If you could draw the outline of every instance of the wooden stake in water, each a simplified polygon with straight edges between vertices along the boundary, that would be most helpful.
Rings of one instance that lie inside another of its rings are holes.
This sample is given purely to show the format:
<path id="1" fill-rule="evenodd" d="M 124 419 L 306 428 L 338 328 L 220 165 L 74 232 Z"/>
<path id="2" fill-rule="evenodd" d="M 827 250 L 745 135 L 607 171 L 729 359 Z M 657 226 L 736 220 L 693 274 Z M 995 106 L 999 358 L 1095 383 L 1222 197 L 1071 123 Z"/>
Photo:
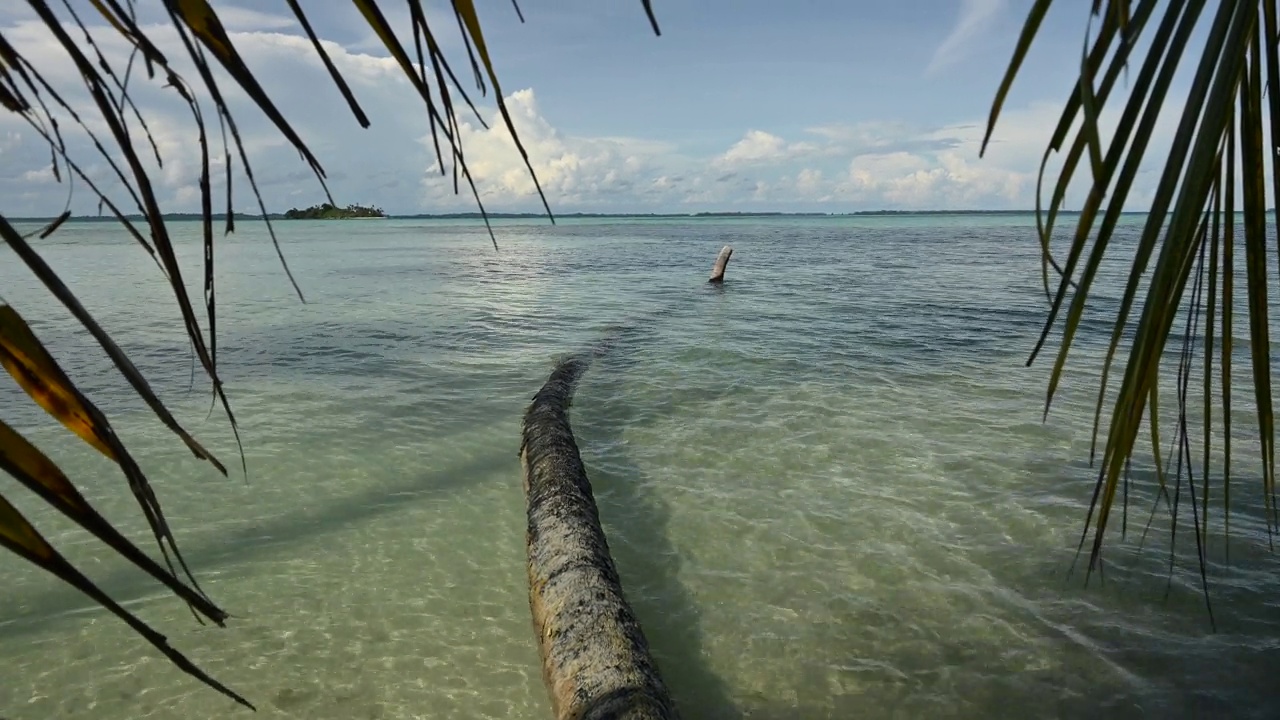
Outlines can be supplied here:
<path id="1" fill-rule="evenodd" d="M 732 254 L 734 249 L 729 245 L 725 245 L 720 252 L 714 264 L 712 273 L 708 281 L 714 283 L 719 283 L 723 282 L 725 270 Z"/>
<path id="2" fill-rule="evenodd" d="M 577 355 L 558 364 L 525 413 L 520 454 L 527 505 L 527 546 L 530 609 L 555 720 L 679 720 L 677 713 L 651 654 L 641 627 L 625 597 L 602 527 L 590 484 L 569 423 L 568 410 L 577 381 L 589 364 L 589 357 Z"/>

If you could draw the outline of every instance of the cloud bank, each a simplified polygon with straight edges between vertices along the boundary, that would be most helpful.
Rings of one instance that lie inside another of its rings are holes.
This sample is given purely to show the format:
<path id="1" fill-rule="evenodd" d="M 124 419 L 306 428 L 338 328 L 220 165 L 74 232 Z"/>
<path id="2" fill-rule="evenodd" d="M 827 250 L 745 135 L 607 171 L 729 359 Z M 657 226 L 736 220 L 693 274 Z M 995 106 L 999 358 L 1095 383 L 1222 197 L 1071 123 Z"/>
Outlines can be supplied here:
<path id="1" fill-rule="evenodd" d="M 534 88 L 523 88 L 506 96 L 514 121 L 554 212 L 689 212 L 711 210 L 850 211 L 880 209 L 1025 209 L 1033 207 L 1037 167 L 1060 108 L 1056 101 L 1006 108 L 985 158 L 977 157 L 986 118 L 939 126 L 894 119 L 846 124 L 830 118 L 812 118 L 809 127 L 790 136 L 770 127 L 754 127 L 739 136 L 725 136 L 718 152 L 695 151 L 681 138 L 578 136 L 559 131 L 544 115 Z M 292 19 L 240 9 L 227 15 L 232 39 L 278 105 L 327 169 L 329 186 L 338 202 L 375 203 L 397 214 L 468 211 L 476 206 L 465 187 L 460 195 L 437 163 L 423 105 L 391 59 L 329 42 L 326 48 L 374 123 L 370 129 L 360 129 L 306 39 L 297 34 Z M 199 209 L 197 137 L 186 106 L 157 82 L 137 77 L 132 95 L 142 109 L 165 164 L 155 174 L 164 211 L 187 212 Z M 480 101 L 481 120 L 463 115 L 460 132 L 465 156 L 486 207 L 493 211 L 535 211 L 541 207 L 528 172 L 494 106 Z M 48 216 L 62 211 L 68 188 L 53 182 L 46 145 L 16 117 L 6 113 L 0 121 L 0 212 L 13 216 Z M 228 92 L 269 211 L 323 201 L 320 185 L 276 130 L 238 91 Z M 42 26 L 15 21 L 3 28 L 6 38 L 45 69 L 59 88 L 78 86 L 76 74 Z M 959 47 L 995 3 L 967 2 L 951 44 Z M 1157 178 L 1142 174 L 1130 205 L 1141 210 Z M 242 176 L 233 178 L 238 210 L 255 211 Z M 95 212 L 92 195 L 79 187 L 71 204 L 76 212 Z M 214 160 L 215 191 L 223 186 L 225 166 L 215 141 Z M 105 163 L 90 161 L 88 173 L 112 187 Z M 128 51 L 122 40 L 103 43 L 109 57 L 124 59 Z M 81 138 L 75 158 L 92 159 L 92 152 Z M 945 43 L 938 58 L 952 52 Z M 1079 192 L 1068 200 L 1078 208 Z M 106 28 L 97 37 L 113 38 Z M 183 55 L 174 45 L 170 57 Z"/>

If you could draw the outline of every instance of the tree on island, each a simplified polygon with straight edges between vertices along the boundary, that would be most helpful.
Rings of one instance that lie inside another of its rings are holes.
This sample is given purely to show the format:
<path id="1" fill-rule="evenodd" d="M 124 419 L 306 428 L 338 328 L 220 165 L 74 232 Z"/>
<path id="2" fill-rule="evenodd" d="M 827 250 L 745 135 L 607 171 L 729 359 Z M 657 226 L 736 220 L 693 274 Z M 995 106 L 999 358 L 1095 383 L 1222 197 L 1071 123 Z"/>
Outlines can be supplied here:
<path id="1" fill-rule="evenodd" d="M 288 219 L 338 219 L 361 218 L 381 218 L 386 217 L 385 211 L 375 206 L 365 206 L 350 204 L 345 207 L 338 207 L 328 202 L 302 209 L 292 208 L 284 213 L 283 218 Z"/>
<path id="2" fill-rule="evenodd" d="M 1180 125 L 1165 162 L 1144 228 L 1131 257 L 1098 400 L 1102 463 L 1084 530 L 1093 532 L 1090 568 L 1095 566 L 1144 418 L 1155 436 L 1157 376 L 1180 309 L 1205 324 L 1197 389 L 1205 417 L 1200 495 L 1181 469 L 1195 457 L 1184 411 L 1173 433 L 1183 448 L 1174 482 L 1206 510 L 1210 490 L 1225 492 L 1230 475 L 1230 446 L 1222 466 L 1210 464 L 1211 424 L 1228 422 L 1236 282 L 1247 300 L 1248 343 L 1263 467 L 1261 482 L 1269 523 L 1274 515 L 1274 433 L 1268 319 L 1266 185 L 1280 191 L 1280 176 L 1263 161 L 1280 140 L 1280 72 L 1277 68 L 1277 0 L 1168 1 L 1098 0 L 1099 27 L 1087 37 L 1081 69 L 1044 155 L 1066 152 L 1061 170 L 1046 183 L 1048 207 L 1037 207 L 1043 286 L 1051 305 L 1036 354 L 1054 329 L 1062 331 L 1047 395 L 1053 397 L 1100 264 L 1107 251 L 1158 119 L 1167 112 L 1180 115 Z M 135 240 L 155 256 L 167 275 L 196 356 L 224 407 L 228 407 L 215 361 L 215 343 L 201 329 L 214 327 L 213 274 L 205 278 L 206 322 L 198 319 L 151 182 L 138 157 L 156 147 L 128 128 L 136 110 L 123 91 L 124 66 L 96 54 L 95 34 L 118 32 L 143 65 L 191 106 L 200 142 L 204 244 L 209 258 L 214 240 L 207 129 L 225 121 L 239 158 L 249 166 L 222 92 L 212 89 L 211 57 L 274 123 L 325 186 L 320 164 L 245 65 L 210 3 L 164 3 L 200 76 L 199 92 L 172 68 L 147 31 L 118 2 L 94 3 L 111 28 L 69 32 L 46 0 L 27 1 L 79 71 L 102 118 L 85 118 L 88 108 L 73 109 L 47 85 L 41 58 L 27 58 L 4 42 L 0 102 L 49 143 L 60 173 L 84 181 Z M 57 465 L 9 425 L 0 420 L 0 468 L 220 625 L 228 616 L 197 587 L 180 556 L 146 478 L 98 408 L 64 374 L 14 307 L 0 303 L 0 362 L 35 401 L 77 435 L 120 465 L 165 553 L 166 567 L 155 562 L 92 509 Z M 386 19 L 390 3 L 362 0 L 363 17 L 421 97 L 434 136 L 442 174 L 449 160 L 479 203 L 479 197 L 458 145 L 456 110 L 473 106 L 464 89 L 443 82 L 456 76 L 432 39 L 440 32 L 421 0 L 409 0 L 415 38 L 428 38 L 431 53 L 417 52 L 418 68 Z M 161 636 L 93 584 L 54 549 L 7 498 L 0 493 L 0 545 L 72 584 L 122 619 L 184 670 L 241 702 L 247 702 L 195 667 Z M 127 357 L 63 281 L 2 214 L 0 234 L 14 253 L 104 348 L 135 391 L 192 452 L 225 473 L 225 467 L 178 424 Z M 471 64 L 492 86 L 497 105 L 544 203 L 548 206 L 507 109 L 472 0 L 457 0 L 451 5 Z M 1053 0 L 1034 1 L 990 113 L 984 149 L 1008 92 Z M 50 107 L 84 128 L 102 126 L 96 157 L 77 162 L 68 157 Z M 1053 233 L 1069 183 L 1083 169 L 1090 189 L 1065 248 L 1055 248 Z M 95 161 L 113 168 L 147 225 L 141 230 L 82 170 Z M 289 3 L 359 124 L 370 122 L 316 36 L 299 3 Z M 1196 326 L 1182 335 L 1178 409 L 1188 408 Z M 1165 103 L 1174 75 L 1190 63 L 1197 67 L 1185 104 Z M 1100 131 L 1101 111 L 1108 106 L 1122 110 L 1114 132 Z M 1202 509 L 1194 533 L 1203 569 L 1206 531 Z M 217 118 L 199 112 L 197 97 L 211 97 Z M 1120 362 L 1118 387 L 1108 383 L 1113 362 Z M 1192 36 L 1203 36 L 1203 46 L 1185 53 Z M 1237 211 L 1243 212 L 1243 233 L 1237 233 Z M 657 32 L 648 0 L 640 0 Z"/>

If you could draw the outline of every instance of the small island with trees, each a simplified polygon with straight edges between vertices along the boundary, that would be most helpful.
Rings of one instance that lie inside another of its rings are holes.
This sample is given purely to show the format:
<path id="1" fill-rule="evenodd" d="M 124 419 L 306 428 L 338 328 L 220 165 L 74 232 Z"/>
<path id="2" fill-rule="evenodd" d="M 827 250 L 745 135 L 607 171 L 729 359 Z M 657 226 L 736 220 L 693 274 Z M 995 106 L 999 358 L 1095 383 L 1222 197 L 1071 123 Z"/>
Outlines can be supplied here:
<path id="1" fill-rule="evenodd" d="M 284 219 L 349 219 L 372 218 L 387 218 L 386 213 L 380 208 L 373 206 L 365 206 L 350 204 L 345 207 L 338 207 L 328 202 L 302 209 L 292 208 L 283 214 Z"/>

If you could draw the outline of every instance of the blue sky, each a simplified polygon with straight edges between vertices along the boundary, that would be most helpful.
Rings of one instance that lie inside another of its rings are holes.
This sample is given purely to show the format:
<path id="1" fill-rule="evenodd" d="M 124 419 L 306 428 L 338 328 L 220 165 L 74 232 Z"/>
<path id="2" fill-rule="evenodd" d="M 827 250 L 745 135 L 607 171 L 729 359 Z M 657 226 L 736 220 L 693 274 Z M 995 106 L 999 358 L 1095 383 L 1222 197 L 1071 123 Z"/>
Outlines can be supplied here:
<path id="1" fill-rule="evenodd" d="M 503 87 L 554 211 L 686 212 L 714 210 L 850 211 L 880 209 L 1017 209 L 1034 207 L 1035 170 L 1063 101 L 1071 90 L 1084 41 L 1089 3 L 1060 2 L 1050 15 L 1011 95 L 987 158 L 978 159 L 978 144 L 992 98 L 1029 7 L 1030 0 L 916 0 L 894 3 L 859 0 L 708 0 L 653 3 L 664 34 L 654 37 L 638 0 L 565 0 L 522 4 L 527 23 L 521 24 L 508 0 L 476 0 Z M 349 2 L 307 3 L 313 24 L 374 123 L 369 130 L 359 128 L 282 2 L 214 2 L 241 53 L 326 168 L 338 202 L 374 202 L 395 213 L 471 210 L 474 202 L 438 175 L 422 105 Z M 133 90 L 166 161 L 156 178 L 165 211 L 198 209 L 196 137 L 188 115 L 173 93 L 155 82 Z M 57 214 L 67 201 L 67 188 L 53 183 L 46 148 L 16 116 L 0 117 L 0 211 L 16 216 Z M 233 92 L 233 103 L 270 211 L 322 201 L 319 184 L 261 115 Z M 539 207 L 520 159 L 502 128 L 487 130 L 465 115 L 463 148 L 489 210 L 532 210 Z M 28 11 L 11 3 L 0 10 L 0 30 L 31 58 L 46 58 L 58 89 L 75 88 L 78 80 Z M 460 79 L 470 77 L 459 35 L 444 3 L 430 0 L 427 8 Z M 74 0 L 113 59 L 123 66 L 127 51 L 84 0 Z M 158 0 L 138 0 L 143 19 L 166 38 Z M 1140 176 L 1132 207 L 1140 210 L 1157 177 L 1149 171 Z M 74 211 L 95 212 L 93 197 L 82 188 L 72 197 Z M 388 3 L 394 25 L 408 28 L 400 3 Z M 1158 127 L 1153 153 L 1170 133 L 1173 117 Z M 111 186 L 106 169 L 97 162 L 90 172 Z M 250 196 L 240 193 L 237 209 L 253 211 Z M 490 96 L 480 104 L 487 121 L 495 112 Z"/>

